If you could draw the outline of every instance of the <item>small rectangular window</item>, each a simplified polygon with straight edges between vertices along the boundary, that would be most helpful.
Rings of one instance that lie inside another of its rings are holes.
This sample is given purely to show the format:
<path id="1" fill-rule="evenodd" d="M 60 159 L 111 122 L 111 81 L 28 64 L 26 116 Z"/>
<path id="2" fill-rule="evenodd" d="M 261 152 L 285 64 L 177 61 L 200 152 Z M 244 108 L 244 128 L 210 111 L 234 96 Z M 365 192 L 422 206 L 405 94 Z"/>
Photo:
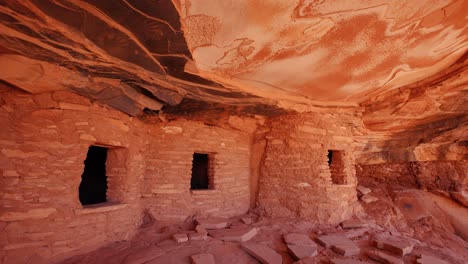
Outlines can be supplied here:
<path id="1" fill-rule="evenodd" d="M 342 151 L 332 150 L 328 150 L 328 163 L 331 175 L 332 183 L 335 184 L 347 184 L 347 181 L 345 172 L 344 168 L 343 155 Z"/>
<path id="2" fill-rule="evenodd" d="M 210 189 L 210 186 L 212 186 L 212 183 L 210 183 L 210 155 L 201 153 L 194 153 L 193 156 L 192 165 L 191 186 L 191 190 L 199 190 Z"/>

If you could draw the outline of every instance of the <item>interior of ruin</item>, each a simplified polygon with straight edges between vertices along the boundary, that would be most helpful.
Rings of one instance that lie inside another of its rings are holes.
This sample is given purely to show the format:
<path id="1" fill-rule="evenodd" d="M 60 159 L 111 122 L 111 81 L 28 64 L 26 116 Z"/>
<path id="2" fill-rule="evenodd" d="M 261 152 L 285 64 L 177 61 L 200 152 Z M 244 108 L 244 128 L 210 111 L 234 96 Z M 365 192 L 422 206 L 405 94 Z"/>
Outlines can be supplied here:
<path id="1" fill-rule="evenodd" d="M 297 263 L 468 263 L 468 0 L 337 1 L 289 0 L 110 0 L 0 0 L 0 264 L 50 263 L 79 264 L 121 263 L 130 264 Z"/>

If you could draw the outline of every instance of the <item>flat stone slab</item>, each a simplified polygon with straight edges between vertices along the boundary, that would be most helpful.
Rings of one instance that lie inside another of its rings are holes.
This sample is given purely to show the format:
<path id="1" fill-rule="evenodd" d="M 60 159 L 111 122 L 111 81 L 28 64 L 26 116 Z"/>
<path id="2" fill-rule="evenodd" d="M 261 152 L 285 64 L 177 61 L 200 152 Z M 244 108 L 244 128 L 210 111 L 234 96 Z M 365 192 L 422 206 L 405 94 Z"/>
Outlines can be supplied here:
<path id="1" fill-rule="evenodd" d="M 245 228 L 239 228 L 227 229 L 211 230 L 209 231 L 209 235 L 213 237 L 224 241 L 231 242 L 245 242 L 249 240 L 254 237 L 257 233 L 258 232 L 257 228 L 253 227 L 249 227 Z"/>
<path id="2" fill-rule="evenodd" d="M 403 256 L 411 253 L 414 247 L 409 241 L 402 238 L 395 237 L 389 236 L 379 236 L 374 239 L 374 246 L 378 248 L 400 256 Z"/>
<path id="3" fill-rule="evenodd" d="M 207 232 L 206 228 L 202 227 L 204 226 L 198 225 L 195 227 L 195 231 L 198 233 L 205 234 L 207 234 Z"/>
<path id="4" fill-rule="evenodd" d="M 348 259 L 332 259 L 329 261 L 333 264 L 371 264 L 371 262 L 361 261 L 362 260 Z"/>
<path id="5" fill-rule="evenodd" d="M 317 254 L 317 246 L 309 245 L 296 245 L 288 244 L 287 246 L 289 253 L 293 256 L 295 260 L 299 260 L 316 256 Z"/>
<path id="6" fill-rule="evenodd" d="M 151 246 L 142 248 L 135 251 L 134 251 L 126 257 L 122 263 L 123 264 L 141 264 L 147 262 L 160 256 L 166 253 L 167 252 L 159 247 L 153 245 Z"/>
<path id="7" fill-rule="evenodd" d="M 404 261 L 401 259 L 397 257 L 380 251 L 374 250 L 367 252 L 368 257 L 380 263 L 387 264 L 404 264 Z"/>
<path id="8" fill-rule="evenodd" d="M 360 199 L 362 199 L 360 200 L 367 204 L 370 203 L 378 201 L 378 198 L 372 195 L 368 194 L 365 194 L 367 195 L 363 195 Z"/>
<path id="9" fill-rule="evenodd" d="M 286 244 L 295 245 L 315 245 L 316 247 L 316 243 L 312 241 L 308 235 L 296 233 L 291 233 L 283 236 L 283 238 Z"/>
<path id="10" fill-rule="evenodd" d="M 358 219 L 351 219 L 346 221 L 345 221 L 340 224 L 342 228 L 347 229 L 360 228 L 364 227 L 368 227 L 368 223 L 362 221 Z"/>
<path id="11" fill-rule="evenodd" d="M 368 188 L 360 185 L 356 187 L 356 189 L 360 194 L 365 195 L 373 191 L 369 188 Z"/>
<path id="12" fill-rule="evenodd" d="M 416 263 L 421 264 L 448 264 L 450 263 L 436 257 L 422 254 L 420 254 L 420 258 L 417 259 Z"/>
<path id="13" fill-rule="evenodd" d="M 331 248 L 335 252 L 344 256 L 351 256 L 359 254 L 360 250 L 356 243 L 351 240 L 345 236 L 343 235 L 333 234 L 335 235 L 329 235 L 319 236 L 317 239 L 321 245 L 322 245 L 327 248 Z"/>
<path id="14" fill-rule="evenodd" d="M 228 222 L 226 219 L 220 218 L 212 218 L 208 219 L 197 219 L 196 222 L 202 227 L 209 230 L 212 229 L 222 229 L 227 227 L 228 226 Z"/>
<path id="15" fill-rule="evenodd" d="M 243 223 L 249 225 L 250 223 L 251 225 L 253 221 L 252 218 L 248 217 L 244 217 L 241 219 Z"/>
<path id="16" fill-rule="evenodd" d="M 194 264 L 215 264 L 215 262 L 214 258 L 212 254 L 208 254 L 204 253 L 206 254 L 201 254 L 193 255 L 189 258 L 191 258 L 191 263 Z"/>
<path id="17" fill-rule="evenodd" d="M 250 242 L 246 243 L 242 243 L 241 246 L 242 249 L 254 257 L 259 261 L 264 264 L 282 264 L 282 256 L 268 246 L 256 243 Z"/>
<path id="18" fill-rule="evenodd" d="M 194 241 L 203 241 L 207 239 L 208 238 L 207 233 L 193 233 L 189 234 L 189 240 Z"/>
<path id="19" fill-rule="evenodd" d="M 319 263 L 317 259 L 313 257 L 309 258 L 308 258 L 297 261 L 292 264 L 315 264 Z"/>
<path id="20" fill-rule="evenodd" d="M 172 236 L 174 240 L 178 243 L 188 242 L 186 241 L 188 241 L 188 237 L 187 234 L 175 234 Z"/>

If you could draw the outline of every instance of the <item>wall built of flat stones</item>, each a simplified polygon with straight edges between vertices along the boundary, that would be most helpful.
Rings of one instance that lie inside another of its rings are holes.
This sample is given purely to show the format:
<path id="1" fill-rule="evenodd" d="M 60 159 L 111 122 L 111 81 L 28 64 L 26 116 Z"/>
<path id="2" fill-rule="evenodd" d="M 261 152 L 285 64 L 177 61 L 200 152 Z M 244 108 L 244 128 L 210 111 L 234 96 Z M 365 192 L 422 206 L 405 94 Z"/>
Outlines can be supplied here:
<path id="1" fill-rule="evenodd" d="M 250 137 L 248 133 L 204 125 L 196 122 L 180 121 L 150 125 L 112 109 L 101 107 L 80 96 L 66 92 L 56 92 L 32 95 L 8 88 L 0 87 L 0 195 L 0 259 L 5 263 L 40 263 L 41 259 L 51 260 L 91 250 L 110 242 L 130 238 L 136 231 L 141 222 L 143 211 L 147 209 L 159 220 L 170 219 L 183 219 L 195 214 L 202 216 L 215 215 L 230 216 L 243 214 L 249 209 L 249 174 Z M 106 167 L 108 179 L 108 203 L 84 208 L 79 201 L 78 190 L 88 149 L 90 145 L 108 146 L 109 152 Z M 214 190 L 190 192 L 191 163 L 193 151 L 214 154 Z"/>
<path id="2" fill-rule="evenodd" d="M 283 116 L 269 120 L 270 132 L 266 133 L 266 145 L 259 184 L 258 205 L 267 215 L 278 216 L 301 216 L 324 223 L 335 223 L 348 218 L 357 210 L 356 185 L 354 154 L 355 147 L 351 129 L 360 119 L 359 114 L 351 111 L 337 111 L 334 113 L 311 113 Z M 336 150 L 341 151 L 342 173 L 345 179 L 344 184 L 334 184 L 327 158 L 328 150 Z"/>

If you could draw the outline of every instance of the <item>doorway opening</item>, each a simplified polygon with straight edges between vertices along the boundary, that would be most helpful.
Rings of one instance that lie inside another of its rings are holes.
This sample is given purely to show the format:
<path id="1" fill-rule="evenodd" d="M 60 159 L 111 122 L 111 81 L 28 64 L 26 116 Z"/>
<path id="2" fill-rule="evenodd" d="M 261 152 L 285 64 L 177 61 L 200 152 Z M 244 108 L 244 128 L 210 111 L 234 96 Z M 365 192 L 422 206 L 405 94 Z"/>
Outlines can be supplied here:
<path id="1" fill-rule="evenodd" d="M 85 166 L 81 181 L 79 188 L 79 199 L 82 205 L 90 205 L 94 204 L 103 203 L 107 201 L 106 193 L 107 191 L 106 160 L 107 160 L 108 149 L 103 147 L 95 146 L 90 146 L 88 150 L 87 156 L 84 162 Z"/>
<path id="2" fill-rule="evenodd" d="M 331 175 L 331 179 L 333 184 L 347 184 L 347 182 L 346 175 L 344 170 L 343 153 L 342 151 L 332 150 L 328 150 L 328 163 Z"/>

